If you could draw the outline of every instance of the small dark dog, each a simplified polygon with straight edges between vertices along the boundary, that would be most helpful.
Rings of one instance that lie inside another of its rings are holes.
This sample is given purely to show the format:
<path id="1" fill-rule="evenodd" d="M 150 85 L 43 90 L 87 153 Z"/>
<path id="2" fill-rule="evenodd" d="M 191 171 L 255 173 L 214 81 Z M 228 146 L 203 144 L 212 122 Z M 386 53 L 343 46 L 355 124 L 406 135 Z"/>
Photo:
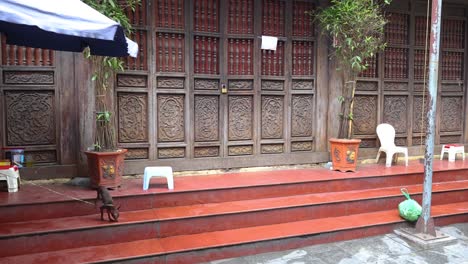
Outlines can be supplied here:
<path id="1" fill-rule="evenodd" d="M 113 203 L 113 200 L 109 192 L 106 187 L 100 186 L 99 186 L 97 190 L 97 200 L 101 200 L 102 201 L 102 205 L 100 208 L 101 218 L 104 222 L 104 210 L 106 210 L 108 218 L 108 220 L 113 222 L 117 222 L 119 217 L 119 213 L 120 205 L 117 209 Z"/>

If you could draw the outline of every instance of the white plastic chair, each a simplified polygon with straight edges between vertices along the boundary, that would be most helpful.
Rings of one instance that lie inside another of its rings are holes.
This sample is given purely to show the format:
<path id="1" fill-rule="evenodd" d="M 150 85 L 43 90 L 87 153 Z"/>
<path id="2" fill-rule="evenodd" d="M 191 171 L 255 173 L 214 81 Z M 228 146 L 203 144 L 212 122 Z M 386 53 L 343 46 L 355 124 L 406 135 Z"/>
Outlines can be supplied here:
<path id="1" fill-rule="evenodd" d="M 402 147 L 396 146 L 394 142 L 395 138 L 395 130 L 393 126 L 389 124 L 384 123 L 378 125 L 376 131 L 381 144 L 376 159 L 376 164 L 380 157 L 382 151 L 386 153 L 386 167 L 391 167 L 392 161 L 394 154 L 403 153 L 405 156 L 406 166 L 408 166 L 408 150 L 406 147 Z M 395 161 L 397 160 L 398 156 L 395 154 Z"/>

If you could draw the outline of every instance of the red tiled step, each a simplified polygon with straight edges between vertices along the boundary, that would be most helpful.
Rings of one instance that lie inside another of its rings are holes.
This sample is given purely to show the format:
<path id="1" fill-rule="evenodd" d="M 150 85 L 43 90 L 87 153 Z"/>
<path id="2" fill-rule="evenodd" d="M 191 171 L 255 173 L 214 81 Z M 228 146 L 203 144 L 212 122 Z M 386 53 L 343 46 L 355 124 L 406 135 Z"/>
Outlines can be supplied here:
<path id="1" fill-rule="evenodd" d="M 130 242 L 89 247 L 70 249 L 59 251 L 0 258 L 0 263 L 49 263 L 80 263 L 113 262 L 133 259 L 132 263 L 151 261 L 157 262 L 161 256 L 168 263 L 196 263 L 196 262 L 263 252 L 267 250 L 275 250 L 308 245 L 324 241 L 328 242 L 378 234 L 388 232 L 393 228 L 405 225 L 399 216 L 397 210 L 391 210 L 329 218 L 325 218 L 253 227 L 189 235 L 177 236 L 158 239 L 139 240 Z M 443 224 L 468 220 L 468 202 L 432 206 L 432 216 L 436 219 L 436 223 Z M 245 247 L 254 242 L 255 247 Z M 216 249 L 217 254 L 212 254 L 212 249 Z"/>
<path id="2" fill-rule="evenodd" d="M 53 249 L 60 249 L 102 244 L 123 242 L 140 239 L 198 233 L 288 222 L 361 213 L 395 208 L 404 199 L 398 187 L 333 193 L 313 194 L 275 198 L 186 206 L 127 212 L 122 212 L 119 223 L 101 222 L 98 215 L 39 220 L 26 222 L 3 223 L 0 227 L 0 242 L 13 246 L 10 248 L 0 248 L 0 256 L 17 255 L 34 252 L 40 252 Z M 459 182 L 435 183 L 433 189 L 433 205 L 464 201 L 468 200 L 468 180 Z M 407 186 L 413 198 L 420 201 L 421 185 Z"/>

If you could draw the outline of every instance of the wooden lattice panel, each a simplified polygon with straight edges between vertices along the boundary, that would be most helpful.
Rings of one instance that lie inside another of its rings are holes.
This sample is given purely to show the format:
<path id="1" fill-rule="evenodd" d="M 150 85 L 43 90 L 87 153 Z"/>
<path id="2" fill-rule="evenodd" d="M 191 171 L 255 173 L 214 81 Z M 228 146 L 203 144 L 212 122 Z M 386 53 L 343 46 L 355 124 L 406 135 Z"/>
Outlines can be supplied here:
<path id="1" fill-rule="evenodd" d="M 294 1 L 293 12 L 293 36 L 304 37 L 310 37 L 314 36 L 314 29 L 313 18 L 307 13 L 312 11 L 316 8 L 312 3 L 308 2 L 298 1 Z"/>
<path id="2" fill-rule="evenodd" d="M 262 75 L 279 76 L 283 76 L 284 74 L 284 42 L 280 41 L 278 41 L 278 43 L 276 51 L 268 50 L 262 50 Z"/>
<path id="3" fill-rule="evenodd" d="M 309 76 L 314 74 L 314 43 L 306 41 L 293 41 L 293 75 L 309 75 Z"/>
<path id="4" fill-rule="evenodd" d="M 392 44 L 407 44 L 409 40 L 408 35 L 409 37 L 409 15 L 405 14 L 393 13 L 389 13 L 387 17 L 388 21 L 385 27 L 385 35 L 387 43 Z"/>
<path id="5" fill-rule="evenodd" d="M 219 32 L 219 0 L 194 0 L 194 30 L 201 32 Z"/>
<path id="6" fill-rule="evenodd" d="M 215 37 L 201 36 L 195 36 L 194 43 L 194 72 L 198 74 L 219 74 L 219 39 Z"/>
<path id="7" fill-rule="evenodd" d="M 386 48 L 384 56 L 385 56 L 385 65 L 384 70 L 385 74 L 385 78 L 396 79 L 404 79 L 408 78 L 408 49 L 402 48 Z"/>
<path id="8" fill-rule="evenodd" d="M 9 66 L 54 66 L 54 51 L 36 48 L 32 48 L 20 46 L 6 44 L 6 37 L 2 35 L 1 38 L 2 61 L 2 65 Z"/>
<path id="9" fill-rule="evenodd" d="M 157 72 L 185 72 L 184 59 L 184 44 L 185 42 L 183 34 L 173 33 L 168 33 L 158 32 L 156 35 L 156 66 Z"/>
<path id="10" fill-rule="evenodd" d="M 374 56 L 374 57 L 366 59 L 365 61 L 368 65 L 367 69 L 360 73 L 359 77 L 370 78 L 377 78 L 378 74 L 378 67 L 377 60 L 378 62 L 377 56 Z"/>
<path id="11" fill-rule="evenodd" d="M 228 74 L 233 75 L 253 75 L 253 39 L 228 39 Z"/>
<path id="12" fill-rule="evenodd" d="M 427 45 L 429 45 L 429 39 L 430 31 L 426 32 L 427 26 L 427 22 L 428 22 L 426 17 L 419 16 L 415 16 L 415 45 L 424 47 L 426 44 L 426 36 L 427 38 Z"/>
<path id="13" fill-rule="evenodd" d="M 156 26 L 162 28 L 183 29 L 185 24 L 184 15 L 184 0 L 156 0 Z"/>
<path id="14" fill-rule="evenodd" d="M 120 0 L 119 3 L 125 10 L 126 15 L 129 19 L 131 24 L 134 25 L 139 26 L 143 26 L 147 25 L 147 19 L 146 12 L 147 0 L 140 0 L 140 3 L 135 5 L 135 8 L 133 12 L 131 9 L 125 5 L 126 1 L 124 1 Z"/>
<path id="15" fill-rule="evenodd" d="M 253 0 L 229 0 L 228 27 L 228 33 L 233 34 L 253 34 Z"/>
<path id="16" fill-rule="evenodd" d="M 414 79 L 419 80 L 424 80 L 424 76 L 427 81 L 428 77 L 429 57 L 429 51 L 419 50 L 415 50 L 414 53 Z M 424 72 L 424 67 L 426 68 L 426 72 Z"/>
<path id="17" fill-rule="evenodd" d="M 130 38 L 138 44 L 138 53 L 137 58 L 133 58 L 129 56 L 128 56 L 124 58 L 126 71 L 127 70 L 140 70 L 144 71 L 148 69 L 147 62 L 148 53 L 147 36 L 147 32 L 144 30 L 134 30 L 134 31 L 130 36 Z"/>
<path id="18" fill-rule="evenodd" d="M 443 20 L 443 27 L 441 33 L 442 33 L 441 40 L 443 49 L 444 48 L 463 49 L 464 47 L 465 34 L 465 29 L 464 24 L 466 23 L 462 20 Z"/>
<path id="19" fill-rule="evenodd" d="M 263 18 L 262 22 L 263 34 L 273 36 L 284 36 L 285 18 L 285 2 L 280 0 L 263 0 Z"/>
<path id="20" fill-rule="evenodd" d="M 463 80 L 463 61 L 464 53 L 460 52 L 453 52 L 443 51 L 442 54 L 441 66 L 442 72 L 442 80 Z"/>

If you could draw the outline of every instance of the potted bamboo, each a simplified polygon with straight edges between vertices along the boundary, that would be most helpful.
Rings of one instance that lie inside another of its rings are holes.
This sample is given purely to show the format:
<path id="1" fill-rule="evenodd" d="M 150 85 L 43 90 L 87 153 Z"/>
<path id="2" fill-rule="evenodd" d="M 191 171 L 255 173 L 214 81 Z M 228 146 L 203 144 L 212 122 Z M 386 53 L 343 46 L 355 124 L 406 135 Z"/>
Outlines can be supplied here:
<path id="1" fill-rule="evenodd" d="M 332 42 L 333 51 L 332 55 L 336 60 L 338 68 L 342 75 L 342 94 L 338 99 L 341 106 L 341 110 L 339 115 L 340 123 L 338 137 L 329 139 L 331 147 L 331 153 L 333 169 L 341 171 L 355 171 L 357 162 L 360 139 L 352 139 L 353 109 L 353 103 L 356 87 L 356 81 L 359 73 L 367 69 L 368 65 L 367 61 L 385 48 L 386 44 L 384 41 L 384 27 L 387 22 L 382 11 L 384 5 L 389 5 L 391 0 L 331 0 L 331 5 L 319 11 L 316 16 L 323 32 L 331 38 Z"/>

